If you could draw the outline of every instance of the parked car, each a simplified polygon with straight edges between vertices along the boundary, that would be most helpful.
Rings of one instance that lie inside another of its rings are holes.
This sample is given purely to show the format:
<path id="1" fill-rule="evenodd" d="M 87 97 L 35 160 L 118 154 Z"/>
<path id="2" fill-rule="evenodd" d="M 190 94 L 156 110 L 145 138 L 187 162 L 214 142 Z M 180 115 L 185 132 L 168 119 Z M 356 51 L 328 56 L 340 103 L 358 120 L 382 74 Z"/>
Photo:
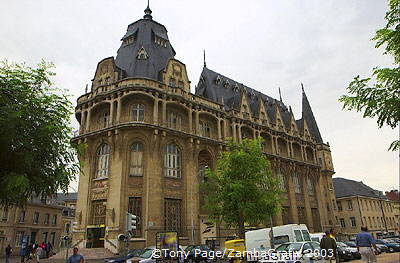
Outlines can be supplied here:
<path id="1" fill-rule="evenodd" d="M 387 246 L 385 245 L 376 243 L 376 248 L 377 246 L 378 252 L 379 254 L 384 252 L 388 252 L 389 250 Z"/>
<path id="2" fill-rule="evenodd" d="M 298 252 L 301 254 L 301 258 L 298 260 L 304 260 L 308 261 L 313 260 L 320 260 L 323 258 L 318 254 L 320 253 L 315 254 L 314 252 L 322 250 L 321 249 L 319 244 L 320 243 L 311 241 L 309 242 L 289 242 L 282 244 L 276 248 L 277 253 L 282 252 L 286 252 L 291 251 Z"/>
<path id="3" fill-rule="evenodd" d="M 105 262 L 110 263 L 124 263 L 129 259 L 133 258 L 134 257 L 139 257 L 144 251 L 144 249 L 135 249 L 130 251 L 124 256 L 122 256 L 114 258 L 110 258 L 104 259 Z"/>
<path id="4" fill-rule="evenodd" d="M 356 259 L 361 259 L 361 254 L 359 253 L 357 248 L 355 247 L 350 246 L 343 242 L 337 242 L 337 246 L 343 248 L 341 249 L 347 250 L 351 252 L 355 260 Z"/>
<path id="5" fill-rule="evenodd" d="M 354 258 L 354 257 L 351 251 L 350 251 L 339 246 L 337 246 L 337 252 L 339 257 L 339 261 L 344 261 L 353 260 Z"/>
<path id="6" fill-rule="evenodd" d="M 382 239 L 377 239 L 376 242 L 378 244 L 382 244 L 388 247 L 388 252 L 392 253 L 395 252 L 399 252 L 400 250 L 400 244 L 398 243 L 396 243 L 388 242 Z"/>
<path id="7" fill-rule="evenodd" d="M 126 261 L 128 263 L 152 263 L 156 262 L 156 258 L 152 257 L 153 255 L 154 250 L 156 249 L 155 246 L 152 246 L 145 249 L 144 250 L 139 256 L 131 258 Z"/>
<path id="8" fill-rule="evenodd" d="M 192 263 L 193 262 L 199 263 L 200 262 L 211 262 L 211 259 L 201 256 L 200 254 L 206 253 L 208 255 L 211 250 L 207 245 L 203 244 L 201 245 L 190 245 L 186 247 L 185 252 L 188 253 L 186 258 L 186 262 Z M 198 252 L 196 254 L 196 250 L 198 251 L 198 250 L 202 251 L 200 253 Z"/>

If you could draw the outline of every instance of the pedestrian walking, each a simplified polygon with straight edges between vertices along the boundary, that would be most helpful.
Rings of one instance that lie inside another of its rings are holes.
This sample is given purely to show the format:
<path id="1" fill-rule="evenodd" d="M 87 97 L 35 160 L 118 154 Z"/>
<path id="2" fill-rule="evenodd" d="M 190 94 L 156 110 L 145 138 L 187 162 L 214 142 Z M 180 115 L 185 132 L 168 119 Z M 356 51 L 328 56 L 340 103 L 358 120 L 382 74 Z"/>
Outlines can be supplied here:
<path id="1" fill-rule="evenodd" d="M 46 245 L 45 249 L 46 253 L 46 257 L 48 258 L 52 255 L 51 254 L 53 248 L 52 245 L 50 241 L 48 241 L 48 243 Z"/>
<path id="2" fill-rule="evenodd" d="M 326 231 L 324 236 L 323 237 L 320 242 L 320 245 L 323 255 L 325 255 L 325 259 L 332 263 L 335 262 L 336 262 L 336 253 L 337 245 L 335 240 L 331 235 L 331 231 Z"/>
<path id="3" fill-rule="evenodd" d="M 12 249 L 9 243 L 5 250 L 5 263 L 10 263 L 10 258 L 12 253 Z"/>
<path id="4" fill-rule="evenodd" d="M 84 263 L 84 257 L 80 254 L 78 253 L 79 249 L 76 247 L 74 247 L 73 250 L 73 255 L 70 256 L 67 262 L 68 263 Z"/>
<path id="5" fill-rule="evenodd" d="M 361 228 L 361 232 L 356 236 L 356 245 L 358 250 L 361 255 L 362 261 L 365 263 L 373 263 L 377 262 L 376 256 L 377 250 L 375 243 L 377 243 L 376 242 L 372 235 L 368 232 L 368 228 L 366 226 L 362 226 Z"/>

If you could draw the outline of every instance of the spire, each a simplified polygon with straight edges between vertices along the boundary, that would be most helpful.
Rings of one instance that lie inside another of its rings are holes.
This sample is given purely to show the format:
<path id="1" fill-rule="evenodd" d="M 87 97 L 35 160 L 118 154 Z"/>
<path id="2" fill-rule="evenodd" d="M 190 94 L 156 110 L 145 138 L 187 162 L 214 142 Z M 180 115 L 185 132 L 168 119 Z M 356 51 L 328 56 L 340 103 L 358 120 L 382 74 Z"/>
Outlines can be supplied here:
<path id="1" fill-rule="evenodd" d="M 151 9 L 149 7 L 149 0 L 148 0 L 148 4 L 146 9 L 144 10 L 145 16 L 144 14 L 144 19 L 147 19 L 152 20 L 152 14 L 151 16 L 152 12 Z"/>
<path id="2" fill-rule="evenodd" d="M 305 120 L 309 128 L 310 132 L 314 137 L 318 143 L 322 143 L 323 142 L 317 123 L 314 116 L 309 102 L 305 92 L 303 84 L 301 84 L 302 88 L 302 118 L 304 122 Z"/>
<path id="3" fill-rule="evenodd" d="M 283 102 L 282 99 L 280 86 L 279 88 L 278 86 L 279 92 L 280 101 Z"/>
<path id="4" fill-rule="evenodd" d="M 203 59 L 204 67 L 206 67 L 206 57 L 205 50 L 203 50 Z"/>

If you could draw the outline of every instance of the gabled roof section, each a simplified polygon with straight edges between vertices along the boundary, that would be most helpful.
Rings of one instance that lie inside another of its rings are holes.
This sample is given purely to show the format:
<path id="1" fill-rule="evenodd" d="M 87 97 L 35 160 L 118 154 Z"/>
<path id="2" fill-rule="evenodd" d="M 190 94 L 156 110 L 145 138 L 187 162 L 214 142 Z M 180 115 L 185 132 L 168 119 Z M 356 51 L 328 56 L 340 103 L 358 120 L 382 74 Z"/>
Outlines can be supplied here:
<path id="1" fill-rule="evenodd" d="M 152 20 L 151 11 L 147 6 L 144 18 L 137 21 L 129 25 L 126 34 L 121 38 L 122 42 L 115 60 L 116 66 L 123 70 L 123 78 L 130 77 L 141 77 L 159 80 L 159 72 L 165 68 L 169 59 L 174 57 L 176 53 L 169 41 L 166 28 L 161 24 Z M 143 55 L 144 50 L 147 56 Z"/>
<path id="2" fill-rule="evenodd" d="M 196 90 L 195 94 L 225 105 L 226 110 L 236 109 L 234 110 L 240 110 L 241 95 L 241 91 L 244 90 L 248 105 L 253 115 L 254 116 L 258 117 L 260 100 L 264 103 L 264 106 L 270 120 L 275 122 L 275 113 L 274 104 L 277 104 L 284 113 L 288 115 L 281 118 L 288 120 L 289 112 L 287 107 L 282 102 L 244 85 L 241 83 L 214 71 L 204 66 Z"/>
<path id="3" fill-rule="evenodd" d="M 310 104 L 302 86 L 302 119 L 305 120 L 312 136 L 313 136 L 318 143 L 323 143 L 323 142 L 318 126 L 311 108 Z"/>
<path id="4" fill-rule="evenodd" d="M 374 189 L 366 185 L 362 182 L 358 182 L 356 181 L 343 178 L 333 178 L 333 184 L 335 192 L 336 198 L 355 196 L 371 197 L 372 198 L 387 199 L 385 195 L 380 191 Z"/>

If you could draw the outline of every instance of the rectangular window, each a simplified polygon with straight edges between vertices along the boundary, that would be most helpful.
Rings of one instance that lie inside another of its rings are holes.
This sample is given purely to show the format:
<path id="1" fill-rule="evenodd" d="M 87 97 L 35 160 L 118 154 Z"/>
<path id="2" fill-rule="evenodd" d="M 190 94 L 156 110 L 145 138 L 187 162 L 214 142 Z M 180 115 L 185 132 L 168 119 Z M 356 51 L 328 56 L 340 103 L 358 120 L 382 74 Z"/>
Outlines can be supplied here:
<path id="1" fill-rule="evenodd" d="M 348 210 L 353 210 L 352 201 L 353 200 L 347 200 Z"/>
<path id="2" fill-rule="evenodd" d="M 2 217 L 2 221 L 8 221 L 8 217 L 9 211 L 8 207 L 3 207 L 2 211 L 3 209 Z"/>
<path id="3" fill-rule="evenodd" d="M 350 217 L 351 225 L 352 227 L 356 227 L 356 218 L 354 217 Z"/>
<path id="4" fill-rule="evenodd" d="M 66 224 L 65 225 L 65 231 L 63 231 L 67 234 L 71 233 L 70 232 L 70 224 L 68 223 Z"/>
<path id="5" fill-rule="evenodd" d="M 106 202 L 102 200 L 103 201 L 93 201 L 92 206 L 92 216 L 93 224 L 96 225 L 105 224 L 106 216 Z"/>
<path id="6" fill-rule="evenodd" d="M 307 183 L 308 189 L 308 193 L 310 196 L 314 196 L 315 194 L 315 188 L 314 181 L 309 177 L 308 176 Z"/>
<path id="7" fill-rule="evenodd" d="M 142 214 L 141 212 L 142 208 L 142 201 L 141 197 L 129 197 L 128 210 L 128 212 L 132 214 L 137 216 L 139 218 L 137 221 L 137 227 L 135 231 L 134 232 L 134 236 L 137 237 L 141 237 L 142 235 L 142 228 L 141 224 Z"/>
<path id="8" fill-rule="evenodd" d="M 52 220 L 52 224 L 55 225 L 57 224 L 57 215 L 53 215 Z"/>
<path id="9" fill-rule="evenodd" d="M 170 78 L 169 81 L 169 86 L 172 87 L 176 87 L 176 80 L 174 78 Z"/>
<path id="10" fill-rule="evenodd" d="M 47 243 L 48 241 L 48 232 L 43 232 L 42 235 L 42 242 L 43 242 Z"/>
<path id="11" fill-rule="evenodd" d="M 295 189 L 295 193 L 300 194 L 302 193 L 301 188 L 301 182 L 300 177 L 299 175 L 295 173 L 293 176 L 293 181 Z"/>
<path id="12" fill-rule="evenodd" d="M 44 224 L 48 225 L 50 220 L 50 214 L 45 214 L 44 220 Z"/>
<path id="13" fill-rule="evenodd" d="M 17 231 L 15 237 L 15 246 L 17 247 L 21 247 L 22 243 L 22 239 L 24 235 L 25 232 L 23 231 Z"/>
<path id="14" fill-rule="evenodd" d="M 181 81 L 178 81 L 178 87 L 182 89 L 183 89 L 184 85 L 185 84 Z"/>
<path id="15" fill-rule="evenodd" d="M 340 218 L 340 224 L 342 228 L 345 228 L 346 226 L 344 218 Z"/>
<path id="16" fill-rule="evenodd" d="M 39 212 L 35 212 L 34 215 L 33 220 L 33 224 L 38 224 L 39 222 Z"/>
<path id="17" fill-rule="evenodd" d="M 200 131 L 200 136 L 207 137 L 211 138 L 211 128 L 208 122 L 204 121 L 199 121 Z"/>
<path id="18" fill-rule="evenodd" d="M 19 223 L 24 223 L 25 221 L 26 212 L 27 211 L 23 210 L 20 212 L 19 219 Z"/>
<path id="19" fill-rule="evenodd" d="M 183 225 L 182 218 L 181 210 L 182 205 L 182 201 L 178 199 L 165 199 L 164 204 L 164 210 L 165 220 L 164 225 L 165 231 L 177 231 L 179 235 L 183 235 L 182 226 Z"/>
<path id="20" fill-rule="evenodd" d="M 181 128 L 181 116 L 178 114 L 174 112 L 169 112 L 168 117 L 168 127 L 173 129 L 180 130 Z"/>
<path id="21" fill-rule="evenodd" d="M 279 171 L 277 175 L 279 182 L 279 186 L 281 190 L 285 191 L 287 190 L 286 187 L 286 181 L 284 175 L 280 172 Z"/>
<path id="22" fill-rule="evenodd" d="M 338 211 L 342 211 L 342 203 L 339 201 L 337 201 L 337 205 Z"/>
<path id="23" fill-rule="evenodd" d="M 55 232 L 51 232 L 50 237 L 50 241 L 53 246 L 54 246 L 55 242 L 55 235 L 56 233 Z"/>

